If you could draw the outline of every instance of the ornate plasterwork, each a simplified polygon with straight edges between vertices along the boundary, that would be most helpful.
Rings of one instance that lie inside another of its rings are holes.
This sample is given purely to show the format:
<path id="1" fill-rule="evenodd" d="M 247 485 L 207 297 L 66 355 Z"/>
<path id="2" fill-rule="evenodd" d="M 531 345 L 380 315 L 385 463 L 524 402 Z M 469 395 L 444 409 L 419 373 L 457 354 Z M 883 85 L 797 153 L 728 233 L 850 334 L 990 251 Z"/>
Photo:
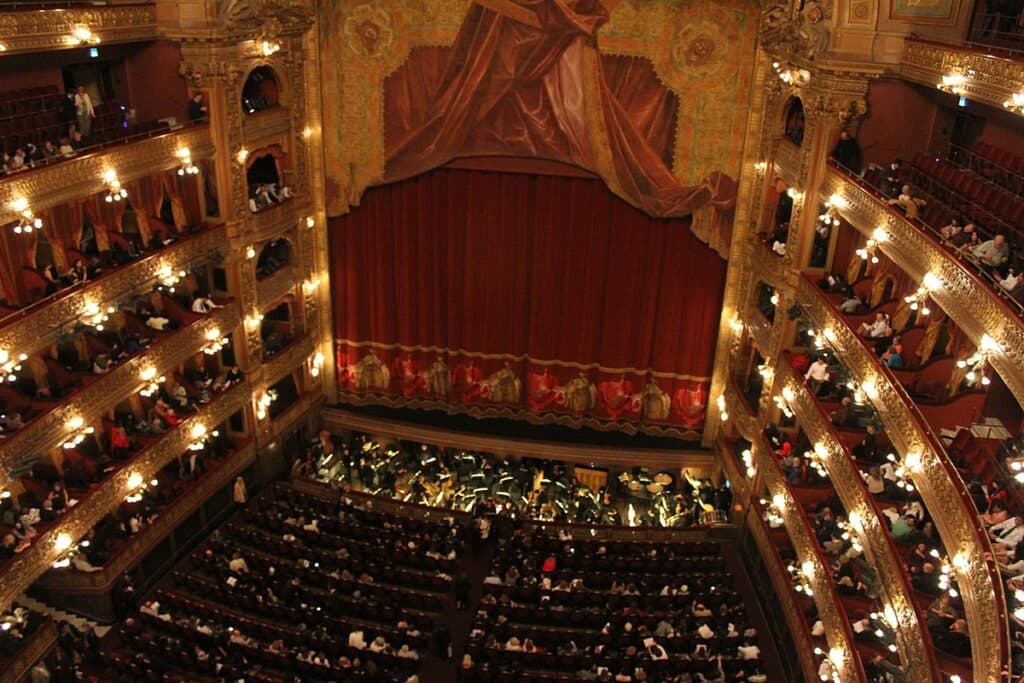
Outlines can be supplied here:
<path id="1" fill-rule="evenodd" d="M 247 114 L 242 117 L 243 140 L 247 147 L 251 149 L 261 147 L 278 141 L 289 131 L 291 124 L 291 112 L 283 107 L 278 107 L 251 114 Z"/>
<path id="2" fill-rule="evenodd" d="M 759 554 L 768 569 L 775 595 L 779 601 L 795 646 L 799 653 L 809 653 L 813 651 L 814 645 L 810 638 L 806 623 L 801 616 L 801 610 L 797 603 L 790 578 L 781 564 L 777 552 L 770 539 L 757 509 L 752 507 L 747 517 L 747 527 L 758 548 Z M 811 657 L 800 655 L 799 659 L 803 672 L 805 683 L 818 683 L 819 679 Z"/>
<path id="3" fill-rule="evenodd" d="M 1024 90 L 1024 66 L 1021 62 L 994 56 L 972 49 L 918 39 L 907 38 L 904 43 L 904 50 L 899 67 L 899 73 L 902 78 L 932 87 L 941 83 L 944 75 L 959 74 L 967 77 L 962 87 L 966 96 L 973 100 L 981 101 L 998 108 L 1014 94 Z"/>
<path id="4" fill-rule="evenodd" d="M 836 649 L 844 654 L 839 668 L 842 681 L 864 681 L 863 671 L 854 655 L 855 645 L 849 621 L 835 591 L 830 572 L 818 552 L 806 519 L 801 513 L 800 503 L 791 496 L 787 485 L 775 463 L 770 460 L 775 457 L 765 443 L 758 420 L 748 412 L 742 400 L 735 392 L 734 385 L 730 383 L 724 393 L 727 408 L 740 434 L 751 443 L 751 450 L 757 470 L 771 495 L 781 495 L 786 503 L 780 511 L 784 524 L 801 566 L 808 562 L 813 569 L 807 580 L 812 589 L 819 616 L 825 629 L 825 637 L 830 649 Z"/>
<path id="5" fill-rule="evenodd" d="M 860 514 L 863 531 L 860 536 L 866 559 L 882 579 L 879 596 L 883 603 L 892 607 L 897 617 L 895 640 L 908 680 L 922 681 L 939 679 L 936 663 L 931 651 L 931 639 L 923 621 L 919 619 L 914 600 L 914 593 L 888 530 L 888 524 L 880 518 L 867 490 L 859 470 L 846 454 L 845 449 L 804 384 L 796 377 L 788 364 L 781 364 L 775 371 L 776 382 L 791 389 L 795 397 L 790 406 L 811 443 L 823 445 L 827 454 L 821 460 L 838 495 L 847 511 L 856 511 Z"/>
<path id="6" fill-rule="evenodd" d="M 39 579 L 36 584 L 51 593 L 62 590 L 78 591 L 108 591 L 124 572 L 147 554 L 187 517 L 212 497 L 214 493 L 229 483 L 255 460 L 256 452 L 255 445 L 251 441 L 241 449 L 231 454 L 229 461 L 219 466 L 212 472 L 206 475 L 182 496 L 174 501 L 169 509 L 162 512 L 156 521 L 142 532 L 130 538 L 98 572 L 81 572 L 71 569 L 60 572 L 49 572 Z"/>
<path id="7" fill-rule="evenodd" d="M 133 459 L 131 463 L 123 467 L 64 515 L 59 524 L 37 537 L 0 578 L 0 610 L 5 609 L 62 555 L 55 546 L 59 534 L 67 534 L 75 543 L 119 505 L 130 491 L 128 482 L 131 475 L 138 472 L 145 482 L 155 476 L 162 467 L 187 450 L 192 441 L 191 432 L 193 426 L 200 423 L 209 427 L 222 423 L 232 414 L 248 405 L 251 391 L 248 382 L 242 382 L 208 404 L 195 414 L 184 419 L 177 428 L 164 434 L 159 441 Z"/>
<path id="8" fill-rule="evenodd" d="M 57 633 L 56 626 L 52 618 L 48 618 L 46 622 L 31 636 L 28 643 L 22 645 L 12 659 L 6 661 L 2 673 L 12 681 L 24 681 L 30 679 L 30 670 L 35 664 L 52 650 L 57 641 Z"/>
<path id="9" fill-rule="evenodd" d="M 160 251 L 133 262 L 114 272 L 79 289 L 69 292 L 50 303 L 32 310 L 17 321 L 0 329 L 0 348 L 4 348 L 14 357 L 21 353 L 30 354 L 56 341 L 62 333 L 72 331 L 88 300 L 105 308 L 133 293 L 141 294 L 148 293 L 157 280 L 162 269 L 169 267 L 171 272 L 179 272 L 210 258 L 226 244 L 224 226 L 217 226 L 170 245 Z"/>
<path id="10" fill-rule="evenodd" d="M 759 38 L 762 47 L 774 58 L 793 63 L 812 61 L 827 51 L 833 16 L 832 0 L 807 0 L 803 2 L 793 2 L 793 0 L 774 0 L 765 5 L 762 10 L 762 18 Z"/>
<path id="11" fill-rule="evenodd" d="M 33 421 L 10 437 L 0 442 L 0 463 L 5 471 L 12 469 L 24 459 L 57 447 L 68 437 L 69 431 L 66 425 L 72 418 L 81 417 L 86 425 L 95 423 L 106 413 L 144 386 L 145 382 L 140 377 L 141 370 L 150 367 L 156 368 L 158 374 L 169 374 L 189 357 L 199 352 L 206 340 L 206 333 L 217 327 L 223 335 L 237 327 L 241 321 L 237 304 L 232 303 L 173 333 L 168 337 L 150 347 L 145 353 L 132 358 L 81 390 L 49 413 Z"/>
<path id="12" fill-rule="evenodd" d="M 248 238 L 254 243 L 261 243 L 274 238 L 292 227 L 299 226 L 299 232 L 305 229 L 305 217 L 312 214 L 312 208 L 306 196 L 296 196 L 291 199 L 256 213 L 249 212 L 245 222 L 245 229 Z"/>
<path id="13" fill-rule="evenodd" d="M 154 40 L 157 36 L 156 7 L 152 4 L 98 6 L 87 8 L 68 8 L 24 11 L 6 11 L 0 14 L 0 40 L 6 47 L 5 54 L 38 52 L 79 47 L 77 42 L 69 42 L 72 32 L 78 27 L 87 27 L 106 44 Z"/>
<path id="14" fill-rule="evenodd" d="M 944 310 L 962 331 L 977 345 L 986 333 L 1002 346 L 1002 351 L 991 355 L 989 361 L 1019 402 L 1024 406 L 1024 321 L 1003 303 L 976 275 L 917 227 L 836 168 L 829 166 L 821 190 L 823 198 L 836 194 L 844 199 L 843 205 L 835 207 L 841 217 L 867 237 L 879 226 L 888 234 L 879 247 L 898 267 L 917 281 L 922 281 L 926 273 L 932 273 L 942 284 L 931 293 L 932 300 Z"/>
<path id="15" fill-rule="evenodd" d="M 800 150 L 795 144 L 787 138 L 783 136 L 776 139 L 774 147 L 774 173 L 791 185 L 796 185 L 798 174 L 800 167 Z"/>
<path id="16" fill-rule="evenodd" d="M 17 198 L 26 198 L 35 212 L 103 191 L 107 187 L 102 178 L 106 170 L 114 169 L 122 183 L 178 166 L 180 161 L 175 152 L 182 147 L 189 148 L 193 161 L 213 157 L 214 149 L 208 126 L 199 125 L 123 145 L 112 147 L 20 174 L 10 175 L 0 180 L 0 225 L 17 219 L 17 214 L 10 205 Z"/>
<path id="17" fill-rule="evenodd" d="M 313 339 L 308 335 L 291 343 L 282 351 L 264 363 L 262 369 L 262 381 L 269 386 L 274 384 L 282 379 L 290 373 L 303 366 L 306 360 L 313 352 Z"/>
<path id="18" fill-rule="evenodd" d="M 293 293 L 298 283 L 298 267 L 287 267 L 262 280 L 257 280 L 256 289 L 257 308 L 262 311 L 266 310 L 269 305 L 276 302 L 288 293 Z"/>
<path id="19" fill-rule="evenodd" d="M 898 454 L 920 453 L 921 469 L 909 473 L 927 509 L 943 513 L 932 515 L 944 545 L 951 556 L 959 554 L 969 560 L 969 565 L 956 576 L 972 636 L 972 660 L 975 681 L 997 681 L 1008 656 L 1005 604 L 999 573 L 984 558 L 991 555 L 991 546 L 958 472 L 925 420 L 901 386 L 893 383 L 876 356 L 862 343 L 846 321 L 811 282 L 801 277 L 797 287 L 797 298 L 809 319 L 817 330 L 830 330 L 829 345 L 860 385 L 871 379 L 877 390 L 877 398 L 869 398 Z"/>

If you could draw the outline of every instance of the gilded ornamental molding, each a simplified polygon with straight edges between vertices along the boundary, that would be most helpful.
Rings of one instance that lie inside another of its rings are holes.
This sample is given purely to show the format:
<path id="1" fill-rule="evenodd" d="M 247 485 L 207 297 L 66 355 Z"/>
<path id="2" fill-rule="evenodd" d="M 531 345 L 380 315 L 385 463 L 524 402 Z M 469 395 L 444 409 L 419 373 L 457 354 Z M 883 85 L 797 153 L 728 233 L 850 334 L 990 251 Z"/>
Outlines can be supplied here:
<path id="1" fill-rule="evenodd" d="M 965 560 L 958 564 L 957 579 L 972 637 L 972 658 L 975 681 L 998 681 L 1000 673 L 1008 664 L 1006 618 L 1002 587 L 998 572 L 984 560 L 991 555 L 991 546 L 957 470 L 906 392 L 883 369 L 877 357 L 861 341 L 843 318 L 808 278 L 799 278 L 796 297 L 815 329 L 822 330 L 832 349 L 861 387 L 870 382 L 876 393 L 867 397 L 884 423 L 888 435 L 897 453 L 904 457 L 909 453 L 920 454 L 920 465 L 907 471 L 928 510 L 943 512 L 932 516 L 950 557 L 958 555 Z M 800 423 L 811 433 L 805 420 Z"/>
<path id="2" fill-rule="evenodd" d="M 860 518 L 860 538 L 868 563 L 884 578 L 879 591 L 882 602 L 893 609 L 897 617 L 894 627 L 895 641 L 909 681 L 940 681 L 935 658 L 931 651 L 931 639 L 924 623 L 920 620 L 914 600 L 914 593 L 891 538 L 887 524 L 880 519 L 860 472 L 850 458 L 803 382 L 799 380 L 788 363 L 780 363 L 775 371 L 777 384 L 790 387 L 794 396 L 790 406 L 811 443 L 823 446 L 825 455 L 821 460 L 836 491 L 848 513 L 856 511 Z"/>
<path id="3" fill-rule="evenodd" d="M 902 78 L 934 88 L 943 82 L 943 77 L 956 75 L 965 77 L 960 86 L 965 96 L 1001 109 L 1005 101 L 1011 100 L 1013 94 L 1024 91 L 1024 63 L 986 53 L 983 49 L 972 48 L 908 37 L 904 42 L 904 49 L 899 66 L 899 73 Z"/>
<path id="4" fill-rule="evenodd" d="M 312 215 L 312 209 L 307 199 L 297 194 L 293 198 L 262 210 L 256 213 L 247 212 L 244 224 L 248 239 L 253 243 L 261 243 L 278 236 L 285 231 L 298 225 L 305 230 L 305 217 Z"/>
<path id="5" fill-rule="evenodd" d="M 839 598 L 835 592 L 829 568 L 824 563 L 801 511 L 800 502 L 793 499 L 788 486 L 773 459 L 774 455 L 767 446 L 756 418 L 747 411 L 742 400 L 735 392 L 734 384 L 729 383 L 724 394 L 728 411 L 741 435 L 749 442 L 756 468 L 772 497 L 780 495 L 786 502 L 779 511 L 801 567 L 806 567 L 811 571 L 804 571 L 803 576 L 811 587 L 830 651 L 842 653 L 841 662 L 836 662 L 842 681 L 865 681 L 866 677 L 856 655 L 851 627 Z"/>
<path id="6" fill-rule="evenodd" d="M 299 339 L 294 341 L 277 354 L 264 362 L 261 369 L 263 381 L 268 385 L 272 385 L 294 371 L 303 369 L 305 361 L 314 353 L 312 336 L 306 335 Z"/>
<path id="7" fill-rule="evenodd" d="M 97 194 L 107 188 L 102 176 L 109 169 L 115 170 L 122 183 L 181 165 L 176 153 L 179 148 L 188 147 L 194 161 L 211 157 L 215 151 L 208 127 L 200 124 L 161 135 L 103 149 L 38 169 L 7 176 L 0 180 L 0 225 L 16 220 L 19 214 L 10 206 L 13 201 L 20 198 L 26 198 L 35 212 L 79 198 Z"/>
<path id="8" fill-rule="evenodd" d="M 184 419 L 177 428 L 166 433 L 159 441 L 136 457 L 70 510 L 55 527 L 39 535 L 0 578 L 0 609 L 5 609 L 55 562 L 65 551 L 57 549 L 58 537 L 65 534 L 75 543 L 119 505 L 130 491 L 129 478 L 137 472 L 145 482 L 154 477 L 162 467 L 187 450 L 192 441 L 191 430 L 196 423 L 211 426 L 219 424 L 249 403 L 251 391 L 248 382 L 242 382 L 215 399 L 195 414 Z"/>
<path id="9" fill-rule="evenodd" d="M 221 335 L 227 334 L 241 323 L 238 305 L 233 302 L 200 319 L 148 348 L 145 353 L 135 356 L 79 391 L 68 401 L 28 425 L 0 443 L 0 465 L 6 470 L 12 469 L 24 459 L 57 447 L 68 437 L 67 422 L 79 416 L 86 425 L 93 423 L 141 388 L 146 383 L 139 377 L 142 370 L 151 367 L 157 369 L 157 374 L 171 374 L 176 367 L 198 352 L 206 340 L 207 333 L 217 329 Z"/>
<path id="10" fill-rule="evenodd" d="M 751 507 L 747 519 L 747 527 L 758 548 L 758 553 L 768 570 L 770 579 L 774 588 L 774 594 L 778 599 L 797 652 L 802 655 L 813 651 L 814 646 L 800 608 L 794 595 L 791 579 L 782 565 L 778 553 L 767 533 L 764 522 L 757 507 Z M 820 679 L 810 656 L 798 656 L 805 683 L 819 683 Z"/>
<path id="11" fill-rule="evenodd" d="M 29 638 L 29 642 L 21 647 L 13 659 L 8 661 L 6 665 L 0 671 L 3 680 L 14 681 L 29 681 L 29 674 L 32 667 L 52 650 L 57 641 L 58 636 L 55 623 L 51 617 Z"/>
<path id="12" fill-rule="evenodd" d="M 251 114 L 242 115 L 242 135 L 244 141 L 250 148 L 281 141 L 282 137 L 288 133 L 291 123 L 291 114 L 288 109 L 281 107 L 275 107 Z"/>
<path id="13" fill-rule="evenodd" d="M 96 303 L 103 308 L 132 293 L 147 293 L 157 281 L 162 270 L 168 267 L 173 274 L 209 257 L 226 244 L 224 226 L 215 226 L 180 240 L 154 253 L 132 262 L 100 279 L 89 282 L 84 287 L 67 291 L 49 303 L 32 308 L 15 322 L 0 328 L 0 347 L 5 349 L 14 357 L 21 353 L 30 354 L 55 342 L 62 332 L 74 329 L 75 322 L 84 310 L 86 302 Z"/>
<path id="14" fill-rule="evenodd" d="M 800 150 L 794 143 L 784 136 L 779 136 L 776 140 L 774 146 L 774 173 L 792 186 L 796 185 L 800 166 Z"/>
<path id="15" fill-rule="evenodd" d="M 6 47 L 5 54 L 31 53 L 80 47 L 79 41 L 71 40 L 73 31 L 82 27 L 87 28 L 106 45 L 110 44 L 156 40 L 158 36 L 155 4 L 133 4 L 127 5 L 94 6 L 86 8 L 74 7 L 54 9 L 7 11 L 0 14 L 0 40 Z"/>
<path id="16" fill-rule="evenodd" d="M 929 293 L 932 300 L 945 311 L 960 329 L 978 346 L 985 333 L 1000 344 L 1003 350 L 990 355 L 989 362 L 1000 375 L 1017 400 L 1024 406 L 1024 320 L 1016 315 L 986 284 L 950 253 L 923 231 L 834 166 L 829 165 L 821 190 L 823 197 L 838 195 L 843 201 L 833 208 L 868 239 L 876 228 L 882 228 L 886 234 L 879 247 L 898 267 L 920 283 L 928 272 L 933 274 L 942 285 Z"/>
<path id="17" fill-rule="evenodd" d="M 132 537 L 103 567 L 100 572 L 81 572 L 71 568 L 58 571 L 49 571 L 37 581 L 36 585 L 50 592 L 63 591 L 83 592 L 109 590 L 127 569 L 144 557 L 186 518 L 194 512 L 218 490 L 227 485 L 256 459 L 256 445 L 251 441 L 242 448 L 232 453 L 228 461 L 204 477 L 181 498 L 173 502 L 170 508 L 161 513 L 157 521 L 140 533 Z"/>
<path id="18" fill-rule="evenodd" d="M 299 270 L 293 266 L 283 268 L 268 277 L 256 281 L 256 292 L 257 308 L 262 311 L 266 310 L 267 306 L 277 302 L 287 294 L 293 293 L 299 282 L 298 278 Z"/>

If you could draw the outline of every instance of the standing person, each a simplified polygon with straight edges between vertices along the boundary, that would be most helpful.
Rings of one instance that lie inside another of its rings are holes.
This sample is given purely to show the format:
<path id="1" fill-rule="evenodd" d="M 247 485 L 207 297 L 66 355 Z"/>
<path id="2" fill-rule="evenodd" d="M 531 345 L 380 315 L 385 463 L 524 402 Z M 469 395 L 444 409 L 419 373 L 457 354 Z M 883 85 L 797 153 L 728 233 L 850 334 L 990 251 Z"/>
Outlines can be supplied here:
<path id="1" fill-rule="evenodd" d="M 79 132 L 83 137 L 87 137 L 90 133 L 92 119 L 95 119 L 95 113 L 91 99 L 84 86 L 79 85 L 74 97 L 74 101 Z"/>
<path id="2" fill-rule="evenodd" d="M 247 501 L 247 491 L 243 476 L 238 476 L 235 481 L 233 491 L 233 498 L 235 503 L 239 505 L 244 505 Z"/>
<path id="3" fill-rule="evenodd" d="M 197 90 L 193 95 L 188 104 L 188 113 L 189 121 L 192 122 L 198 121 L 206 118 L 208 114 L 208 110 L 203 101 L 203 94 Z"/>
<path id="4" fill-rule="evenodd" d="M 74 92 L 69 89 L 66 94 L 61 103 L 59 111 L 60 122 L 64 125 L 64 132 L 69 140 L 72 138 L 77 119 L 76 96 Z"/>

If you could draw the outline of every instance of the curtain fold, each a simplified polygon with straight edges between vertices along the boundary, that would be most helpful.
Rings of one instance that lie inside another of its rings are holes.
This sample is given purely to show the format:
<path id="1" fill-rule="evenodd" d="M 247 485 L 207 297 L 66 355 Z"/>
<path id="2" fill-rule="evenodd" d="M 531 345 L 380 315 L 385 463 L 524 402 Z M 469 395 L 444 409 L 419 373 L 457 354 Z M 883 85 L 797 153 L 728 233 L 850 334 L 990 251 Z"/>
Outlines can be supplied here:
<path id="1" fill-rule="evenodd" d="M 74 260 L 69 252 L 78 252 L 83 229 L 83 201 L 74 201 L 48 209 L 44 220 L 43 230 L 52 247 L 55 263 L 61 272 L 68 270 Z"/>
<path id="2" fill-rule="evenodd" d="M 494 413 L 536 420 L 619 428 L 629 431 L 656 426 L 691 432 L 702 425 L 724 284 L 725 263 L 690 232 L 688 219 L 654 219 L 612 195 L 600 180 L 443 169 L 366 192 L 361 207 L 344 217 L 331 219 L 331 251 L 340 383 L 347 392 L 386 403 L 420 401 L 457 411 Z"/>
<path id="3" fill-rule="evenodd" d="M 677 101 L 657 79 L 649 63 L 633 57 L 609 66 L 615 58 L 598 54 L 595 32 L 608 20 L 608 11 L 599 0 L 514 0 L 513 9 L 537 16 L 538 27 L 475 4 L 469 10 L 442 72 L 439 48 L 421 51 L 386 84 L 386 181 L 401 180 L 440 166 L 458 156 L 500 155 L 523 156 L 566 161 L 597 173 L 614 193 L 652 216 L 684 216 L 707 204 L 729 213 L 737 186 L 720 173 L 714 172 L 698 186 L 682 187 L 671 172 L 671 153 Z M 709 219 L 703 223 L 707 230 L 719 230 L 724 222 Z M 720 248 L 728 239 L 705 235 L 701 236 Z"/>
<path id="4" fill-rule="evenodd" d="M 126 182 L 125 186 L 129 194 L 128 198 L 134 208 L 140 235 L 146 245 L 150 244 L 163 195 L 162 185 L 158 177 L 145 177 Z"/>

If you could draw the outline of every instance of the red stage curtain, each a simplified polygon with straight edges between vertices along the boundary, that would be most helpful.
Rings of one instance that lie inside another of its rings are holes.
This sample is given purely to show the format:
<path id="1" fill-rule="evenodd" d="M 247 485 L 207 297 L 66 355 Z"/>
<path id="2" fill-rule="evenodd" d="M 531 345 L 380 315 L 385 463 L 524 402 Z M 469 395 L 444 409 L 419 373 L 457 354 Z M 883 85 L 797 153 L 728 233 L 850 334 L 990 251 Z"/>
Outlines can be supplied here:
<path id="1" fill-rule="evenodd" d="M 386 88 L 388 180 L 404 179 L 442 165 L 458 156 L 505 155 L 563 160 L 600 174 L 612 191 L 653 216 L 683 216 L 710 202 L 720 211 L 730 211 L 736 185 L 716 172 L 698 186 L 682 187 L 669 168 L 676 102 L 639 59 L 615 62 L 597 52 L 594 33 L 608 20 L 608 12 L 598 0 L 509 0 L 514 9 L 537 17 L 536 27 L 479 5 L 471 6 L 442 72 L 440 49 L 419 50 L 404 68 L 388 80 Z M 719 248 L 723 241 L 713 234 L 704 236 Z M 606 71 L 606 64 L 619 64 L 612 72 Z"/>
<path id="2" fill-rule="evenodd" d="M 687 430 L 702 425 L 708 377 L 711 373 L 726 264 L 690 232 L 688 219 L 654 219 L 615 197 L 600 180 L 441 169 L 413 179 L 367 191 L 361 206 L 346 216 L 331 219 L 332 278 L 341 383 L 354 393 L 376 393 L 387 399 L 420 397 L 460 410 L 471 404 L 501 409 L 500 414 L 552 413 L 554 421 L 605 426 L 608 420 L 626 421 L 620 427 L 636 429 L 638 423 Z M 430 367 L 440 362 L 448 372 L 450 392 Z"/>

